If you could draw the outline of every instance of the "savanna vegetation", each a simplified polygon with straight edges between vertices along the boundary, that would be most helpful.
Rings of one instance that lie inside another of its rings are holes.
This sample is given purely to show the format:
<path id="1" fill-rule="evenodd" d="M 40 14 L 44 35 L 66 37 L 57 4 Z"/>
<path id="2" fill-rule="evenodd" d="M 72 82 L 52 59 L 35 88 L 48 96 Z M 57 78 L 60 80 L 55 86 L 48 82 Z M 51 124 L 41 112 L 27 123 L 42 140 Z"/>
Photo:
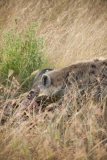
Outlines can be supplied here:
<path id="1" fill-rule="evenodd" d="M 103 113 L 102 108 L 106 106 L 105 100 L 95 103 L 89 98 L 84 104 L 83 102 L 82 107 L 79 111 L 75 111 L 69 119 L 62 119 L 64 113 L 64 109 L 68 106 L 72 106 L 71 102 L 67 101 L 59 111 L 58 109 L 53 113 L 41 113 L 38 115 L 32 115 L 28 114 L 28 119 L 24 121 L 21 118 L 21 113 L 19 112 L 17 107 L 23 99 L 26 96 L 32 85 L 34 77 L 38 70 L 46 67 L 57 68 L 68 65 L 76 61 L 102 57 L 107 58 L 107 0 L 58 0 L 34 0 L 19 0 L 15 1 L 11 0 L 1 0 L 0 3 L 0 160 L 72 160 L 107 160 L 107 124 L 103 117 Z M 6 122 L 3 114 L 5 108 L 13 106 L 15 105 L 14 111 L 11 112 L 9 118 L 6 117 Z M 72 104 L 76 105 L 75 100 Z"/>

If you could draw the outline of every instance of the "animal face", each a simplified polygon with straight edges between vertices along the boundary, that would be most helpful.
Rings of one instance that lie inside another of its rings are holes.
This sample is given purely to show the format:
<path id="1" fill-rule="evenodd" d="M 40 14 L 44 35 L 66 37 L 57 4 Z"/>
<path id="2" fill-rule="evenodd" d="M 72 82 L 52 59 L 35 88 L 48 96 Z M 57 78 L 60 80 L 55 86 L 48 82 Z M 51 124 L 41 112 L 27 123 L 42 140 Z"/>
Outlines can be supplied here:
<path id="1" fill-rule="evenodd" d="M 63 96 L 65 92 L 65 85 L 64 80 L 62 75 L 57 75 L 60 73 L 56 71 L 56 72 L 51 71 L 50 73 L 43 74 L 41 79 L 39 87 L 40 89 L 40 93 L 39 95 L 54 96 Z"/>
<path id="2" fill-rule="evenodd" d="M 40 86 L 39 88 L 40 84 L 40 80 L 43 74 L 54 69 L 49 68 L 45 68 L 47 69 L 44 69 L 39 72 L 37 72 L 39 73 L 35 76 L 33 85 L 30 92 L 28 96 L 29 99 L 33 99 L 36 95 L 37 97 L 40 91 Z"/>

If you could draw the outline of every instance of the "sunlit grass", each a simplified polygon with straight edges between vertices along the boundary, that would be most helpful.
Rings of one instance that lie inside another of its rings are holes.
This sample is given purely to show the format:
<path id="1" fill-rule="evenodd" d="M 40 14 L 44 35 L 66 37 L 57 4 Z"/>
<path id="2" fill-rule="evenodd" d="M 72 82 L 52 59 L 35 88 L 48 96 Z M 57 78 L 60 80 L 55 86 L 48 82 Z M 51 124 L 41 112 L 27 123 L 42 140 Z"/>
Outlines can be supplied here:
<path id="1" fill-rule="evenodd" d="M 89 1 L 82 0 L 74 1 L 63 0 L 55 1 L 57 0 L 45 1 L 40 0 L 32 1 L 17 1 L 15 2 L 11 1 L 2 1 L 2 7 L 0 11 L 2 16 L 1 18 L 2 24 L 1 28 L 0 55 L 0 121 L 2 118 L 3 109 L 9 104 L 11 109 L 11 104 L 10 102 L 19 104 L 28 93 L 19 94 L 15 95 L 21 88 L 19 93 L 27 91 L 30 89 L 33 77 L 32 74 L 33 71 L 50 65 L 56 68 L 68 65 L 78 60 L 91 59 L 95 57 L 107 57 L 107 12 L 107 2 L 102 0 L 94 1 L 95 0 Z M 77 160 L 107 160 L 107 130 L 106 123 L 104 120 L 102 108 L 106 105 L 104 101 L 95 104 L 90 98 L 86 103 L 82 104 L 82 108 L 77 112 L 75 111 L 73 115 L 69 119 L 64 116 L 66 106 L 73 106 L 70 102 L 64 103 L 62 108 L 56 110 L 55 114 L 47 113 L 42 113 L 36 116 L 32 116 L 28 115 L 27 121 L 22 121 L 21 116 L 22 112 L 15 108 L 12 114 L 9 118 L 6 123 L 1 123 L 0 128 L 0 159 L 7 160 L 19 160 L 23 159 L 34 160 Z M 27 23 L 33 24 L 35 21 L 38 27 L 34 25 L 29 27 Z M 76 106 L 76 102 L 72 102 Z M 105 121 L 106 119 L 106 112 L 105 114 Z M 5 82 L 2 85 L 1 82 Z"/>

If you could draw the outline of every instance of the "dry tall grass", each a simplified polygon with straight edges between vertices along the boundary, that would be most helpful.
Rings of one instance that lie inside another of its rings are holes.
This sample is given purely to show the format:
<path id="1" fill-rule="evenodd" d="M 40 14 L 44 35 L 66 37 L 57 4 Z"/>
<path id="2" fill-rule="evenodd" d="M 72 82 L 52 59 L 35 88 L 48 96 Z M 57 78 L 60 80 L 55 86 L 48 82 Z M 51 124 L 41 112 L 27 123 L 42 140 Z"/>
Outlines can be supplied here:
<path id="1" fill-rule="evenodd" d="M 65 66 L 77 60 L 89 59 L 95 57 L 101 56 L 106 57 L 107 49 L 106 43 L 107 43 L 107 0 L 70 0 L 58 0 L 60 1 L 52 0 L 35 0 L 37 1 L 31 0 L 20 0 L 16 1 L 8 0 L 2 1 L 0 3 L 0 24 L 1 30 L 0 34 L 2 43 L 2 36 L 7 29 L 16 27 L 16 20 L 19 31 L 23 31 L 25 26 L 30 22 L 36 22 L 39 26 L 37 32 L 38 36 L 42 36 L 45 38 L 45 42 L 46 50 L 45 48 L 46 55 L 50 61 L 52 66 L 57 67 Z M 95 104 L 91 100 L 84 104 L 83 103 L 83 108 L 77 113 L 77 112 L 66 122 L 61 121 L 61 115 L 63 115 L 63 109 L 59 112 L 57 109 L 54 116 L 50 114 L 46 116 L 46 113 L 43 113 L 37 116 L 32 117 L 28 114 L 29 120 L 23 122 L 21 118 L 17 119 L 16 125 L 11 124 L 15 119 L 17 115 L 18 110 L 16 110 L 15 114 L 10 118 L 6 124 L 0 126 L 0 160 L 24 160 L 22 159 L 31 160 L 58 160 L 72 160 L 70 159 L 77 160 L 97 160 L 95 159 L 102 160 L 107 159 L 107 133 L 106 124 L 103 119 L 102 114 L 101 107 L 105 105 L 105 103 L 101 103 Z M 2 108 L 6 102 L 2 102 L 2 96 L 0 103 Z M 2 111 L 0 111 L 0 118 L 2 118 Z M 16 101 L 19 103 L 20 99 L 19 97 Z M 64 107 L 71 104 L 68 102 Z"/>
<path id="2" fill-rule="evenodd" d="M 4 31 L 10 27 L 15 27 L 15 20 L 17 20 L 18 26 L 20 30 L 23 30 L 27 23 L 32 21 L 37 23 L 39 25 L 38 30 L 38 35 L 44 35 L 46 42 L 46 51 L 47 55 L 55 67 L 64 66 L 76 60 L 84 59 L 88 59 L 92 57 L 106 56 L 106 47 L 107 35 L 106 31 L 107 25 L 107 2 L 103 0 L 104 1 L 98 0 L 99 1 L 91 0 L 76 0 L 78 1 L 70 0 L 72 1 L 66 0 L 61 0 L 57 2 L 56 0 L 49 1 L 49 0 L 42 1 L 42 0 L 31 1 L 27 1 L 19 0 L 14 2 L 11 0 L 7 1 L 1 1 L 2 6 L 0 11 L 1 13 L 1 26 L 5 27 Z"/>

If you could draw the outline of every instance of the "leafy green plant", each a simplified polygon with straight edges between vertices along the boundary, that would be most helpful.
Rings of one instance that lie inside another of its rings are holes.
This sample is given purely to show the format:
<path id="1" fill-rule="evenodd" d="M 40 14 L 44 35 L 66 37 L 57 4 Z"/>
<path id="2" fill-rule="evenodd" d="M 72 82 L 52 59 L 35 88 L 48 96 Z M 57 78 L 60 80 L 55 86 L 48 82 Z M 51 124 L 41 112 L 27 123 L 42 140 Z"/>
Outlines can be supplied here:
<path id="1" fill-rule="evenodd" d="M 3 43 L 1 44 L 0 55 L 0 78 L 2 81 L 2 82 L 6 80 L 8 77 L 8 72 L 9 70 L 13 70 L 14 71 L 13 76 L 16 76 L 19 82 L 21 83 L 35 70 L 42 67 L 46 62 L 46 60 L 44 57 L 43 51 L 44 49 L 44 41 L 43 37 L 36 37 L 36 33 L 37 25 L 33 23 L 32 26 L 30 23 L 27 27 L 23 32 L 20 32 L 16 29 L 11 29 L 7 31 L 7 32 L 3 34 Z"/>

